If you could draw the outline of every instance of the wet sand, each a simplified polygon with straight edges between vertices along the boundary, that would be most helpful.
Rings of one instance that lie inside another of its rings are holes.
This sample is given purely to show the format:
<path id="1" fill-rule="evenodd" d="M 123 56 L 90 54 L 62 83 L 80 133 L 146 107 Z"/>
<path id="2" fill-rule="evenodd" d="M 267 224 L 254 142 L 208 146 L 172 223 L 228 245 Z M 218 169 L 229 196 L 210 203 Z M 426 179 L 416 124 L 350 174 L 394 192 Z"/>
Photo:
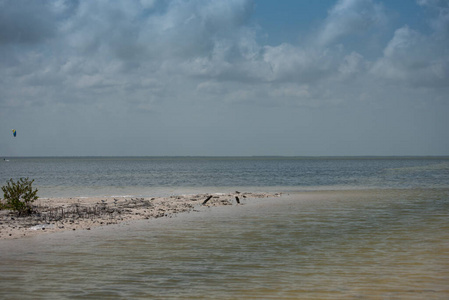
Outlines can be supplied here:
<path id="1" fill-rule="evenodd" d="M 15 239 L 28 237 L 36 235 L 72 230 L 90 230 L 95 227 L 119 224 L 128 221 L 169 217 L 179 213 L 193 211 L 200 206 L 212 206 L 238 205 L 237 199 L 242 204 L 249 198 L 263 198 L 280 196 L 280 194 L 237 192 L 233 193 L 226 193 L 183 195 L 164 197 L 120 197 L 58 198 L 42 198 L 35 201 L 33 205 L 36 212 L 32 216 L 20 217 L 13 212 L 6 210 L 0 211 L 0 239 Z"/>

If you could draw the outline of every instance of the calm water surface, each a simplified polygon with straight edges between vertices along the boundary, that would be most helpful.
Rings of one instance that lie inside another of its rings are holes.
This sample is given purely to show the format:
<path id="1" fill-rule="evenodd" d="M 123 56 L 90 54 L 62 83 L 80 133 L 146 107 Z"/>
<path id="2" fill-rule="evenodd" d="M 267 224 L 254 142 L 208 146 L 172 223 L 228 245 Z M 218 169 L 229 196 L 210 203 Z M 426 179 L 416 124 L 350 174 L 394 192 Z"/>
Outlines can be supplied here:
<path id="1" fill-rule="evenodd" d="M 10 158 L 8 162 L 0 161 L 0 182 L 5 182 L 11 178 L 28 177 L 34 179 L 41 197 L 126 195 L 145 196 L 155 196 L 188 192 L 227 190 L 235 188 L 254 190 L 281 189 L 286 191 L 367 189 L 380 188 L 443 188 L 449 186 L 449 158 L 424 159 L 420 158 L 381 158 L 373 159 L 351 158 L 253 157 L 103 157 L 81 158 Z"/>
<path id="2" fill-rule="evenodd" d="M 231 178 L 247 168 L 246 176 L 240 175 L 242 180 L 253 175 L 260 179 L 248 179 L 238 186 L 249 186 L 297 191 L 279 198 L 245 200 L 245 205 L 215 208 L 200 208 L 200 212 L 194 212 L 171 218 L 148 220 L 85 231 L 66 232 L 18 240 L 0 241 L 0 298 L 5 299 L 140 299 L 242 299 L 449 299 L 449 177 L 447 160 L 421 160 L 368 160 L 294 161 L 289 172 L 284 170 L 288 164 L 282 161 L 231 162 L 232 168 L 222 161 L 203 166 L 202 172 L 211 175 L 222 169 Z M 172 188 L 173 180 L 183 178 L 165 171 L 170 184 L 153 184 L 164 192 Z M 219 185 L 220 179 L 205 179 L 204 186 L 210 187 L 233 188 L 232 183 Z M 184 190 L 201 189 L 201 183 L 185 177 Z M 280 177 L 273 179 L 275 184 L 259 183 L 269 174 Z M 62 171 L 58 183 L 63 184 L 66 176 Z M 42 175 L 41 184 L 45 185 L 49 175 Z M 72 186 L 79 185 L 76 178 Z M 83 191 L 92 191 L 92 186 Z"/>

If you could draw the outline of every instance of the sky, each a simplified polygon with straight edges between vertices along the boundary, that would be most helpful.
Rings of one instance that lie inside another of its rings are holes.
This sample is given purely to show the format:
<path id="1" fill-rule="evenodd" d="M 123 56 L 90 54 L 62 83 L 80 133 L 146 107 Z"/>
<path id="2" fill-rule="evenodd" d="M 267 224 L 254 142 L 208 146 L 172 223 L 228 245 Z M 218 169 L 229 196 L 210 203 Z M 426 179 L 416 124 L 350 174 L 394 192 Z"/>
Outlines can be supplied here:
<path id="1" fill-rule="evenodd" d="M 0 0 L 0 157 L 23 156 L 254 156 L 272 155 L 287 156 L 380 156 L 449 155 L 449 0 L 327 0 L 317 1 L 295 0 L 233 0 L 221 1 L 199 0 L 70 0 L 14 1 Z M 13 138 L 12 129 L 18 132 Z"/>

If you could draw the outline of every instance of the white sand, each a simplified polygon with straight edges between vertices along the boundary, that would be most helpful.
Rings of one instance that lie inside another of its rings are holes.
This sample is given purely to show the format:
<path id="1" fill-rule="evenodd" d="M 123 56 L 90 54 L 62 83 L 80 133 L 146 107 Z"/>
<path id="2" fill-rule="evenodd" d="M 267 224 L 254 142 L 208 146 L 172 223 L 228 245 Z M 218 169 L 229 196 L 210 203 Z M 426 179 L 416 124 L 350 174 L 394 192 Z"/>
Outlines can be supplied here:
<path id="1" fill-rule="evenodd" d="M 185 195 L 166 197 L 148 197 L 144 198 L 118 197 L 64 198 L 44 198 L 36 200 L 33 204 L 37 213 L 26 217 L 20 217 L 10 211 L 4 210 L 0 211 L 0 239 L 16 239 L 41 234 L 70 230 L 89 230 L 94 227 L 111 225 L 129 221 L 173 216 L 173 214 L 190 211 L 201 205 L 208 198 L 212 196 L 205 206 L 237 205 L 236 196 L 242 204 L 248 198 L 262 198 L 280 196 L 280 194 L 256 193 L 241 193 L 237 192 L 228 194 L 207 194 Z"/>

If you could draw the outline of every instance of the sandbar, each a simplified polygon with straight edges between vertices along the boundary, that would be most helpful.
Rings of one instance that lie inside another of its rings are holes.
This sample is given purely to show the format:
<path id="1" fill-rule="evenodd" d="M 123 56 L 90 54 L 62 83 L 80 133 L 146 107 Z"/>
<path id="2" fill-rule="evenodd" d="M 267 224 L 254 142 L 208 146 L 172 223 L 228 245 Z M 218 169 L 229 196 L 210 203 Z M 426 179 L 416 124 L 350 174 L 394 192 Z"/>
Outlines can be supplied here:
<path id="1" fill-rule="evenodd" d="M 230 193 L 213 193 L 189 195 L 181 195 L 166 197 L 78 197 L 56 198 L 40 198 L 33 203 L 34 213 L 29 216 L 19 216 L 10 210 L 0 210 L 0 240 L 24 238 L 37 235 L 72 230 L 90 230 L 95 227 L 112 225 L 129 221 L 171 217 L 176 214 L 193 211 L 198 211 L 197 207 L 204 206 L 212 207 L 217 206 L 244 204 L 248 198 L 259 198 L 278 197 L 282 194 L 239 192 Z"/>

